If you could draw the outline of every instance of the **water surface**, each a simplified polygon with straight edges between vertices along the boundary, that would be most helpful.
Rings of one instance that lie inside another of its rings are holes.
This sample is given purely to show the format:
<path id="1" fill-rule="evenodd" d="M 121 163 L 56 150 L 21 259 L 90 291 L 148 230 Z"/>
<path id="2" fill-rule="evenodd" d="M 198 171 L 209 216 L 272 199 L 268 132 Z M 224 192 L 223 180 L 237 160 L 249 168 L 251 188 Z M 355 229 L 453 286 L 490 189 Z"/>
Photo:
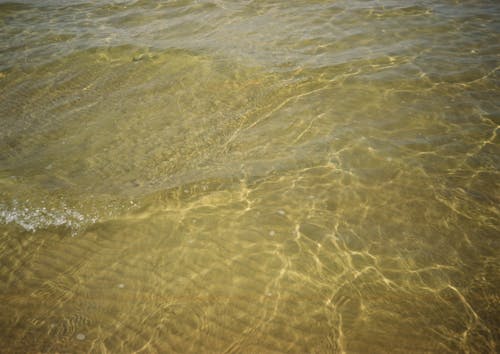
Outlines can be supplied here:
<path id="1" fill-rule="evenodd" d="M 394 353 L 494 353 L 500 340 L 499 171 L 499 103 L 500 5 L 495 1 L 222 1 L 98 1 L 56 0 L 0 2 L 0 341 L 5 352 L 59 352 Z"/>

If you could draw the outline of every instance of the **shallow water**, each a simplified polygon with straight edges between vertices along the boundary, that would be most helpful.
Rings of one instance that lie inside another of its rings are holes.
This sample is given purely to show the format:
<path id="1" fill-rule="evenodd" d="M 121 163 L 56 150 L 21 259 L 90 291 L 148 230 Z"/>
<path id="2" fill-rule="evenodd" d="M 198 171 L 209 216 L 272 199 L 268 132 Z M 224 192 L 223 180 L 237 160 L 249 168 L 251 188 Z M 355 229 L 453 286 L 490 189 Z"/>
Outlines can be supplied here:
<path id="1" fill-rule="evenodd" d="M 500 5 L 495 1 L 181 1 L 59 1 L 0 2 L 0 340 L 3 352 L 85 352 L 384 353 L 494 353 L 500 338 L 499 173 L 499 103 Z"/>

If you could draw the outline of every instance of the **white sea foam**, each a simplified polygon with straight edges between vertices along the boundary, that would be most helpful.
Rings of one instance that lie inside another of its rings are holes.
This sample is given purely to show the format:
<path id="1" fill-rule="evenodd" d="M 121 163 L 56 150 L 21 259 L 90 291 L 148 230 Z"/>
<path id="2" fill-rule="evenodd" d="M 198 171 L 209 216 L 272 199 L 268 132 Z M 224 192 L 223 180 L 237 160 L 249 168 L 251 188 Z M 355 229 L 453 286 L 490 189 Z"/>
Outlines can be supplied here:
<path id="1" fill-rule="evenodd" d="M 34 232 L 40 229 L 62 226 L 70 229 L 72 234 L 75 235 L 86 226 L 93 223 L 98 219 L 94 216 L 89 216 L 82 213 L 69 207 L 63 203 L 57 208 L 51 207 L 36 207 L 32 206 L 27 203 L 21 203 L 14 201 L 9 205 L 4 203 L 0 203 L 0 223 L 9 224 L 14 223 L 22 227 L 27 231 Z"/>

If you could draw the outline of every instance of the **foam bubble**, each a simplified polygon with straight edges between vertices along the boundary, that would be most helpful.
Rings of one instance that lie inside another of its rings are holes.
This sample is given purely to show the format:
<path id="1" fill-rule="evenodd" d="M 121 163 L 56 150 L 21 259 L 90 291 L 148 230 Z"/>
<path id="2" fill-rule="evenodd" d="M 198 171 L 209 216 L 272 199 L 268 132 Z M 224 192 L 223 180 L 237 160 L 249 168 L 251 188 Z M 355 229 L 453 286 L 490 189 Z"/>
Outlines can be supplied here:
<path id="1" fill-rule="evenodd" d="M 85 226 L 95 222 L 97 218 L 87 216 L 75 210 L 68 207 L 64 204 L 57 208 L 43 207 L 34 207 L 28 204 L 23 205 L 15 200 L 9 205 L 0 203 L 0 222 L 5 224 L 14 223 L 31 232 L 50 227 L 65 226 L 71 229 L 73 235 L 75 235 Z"/>

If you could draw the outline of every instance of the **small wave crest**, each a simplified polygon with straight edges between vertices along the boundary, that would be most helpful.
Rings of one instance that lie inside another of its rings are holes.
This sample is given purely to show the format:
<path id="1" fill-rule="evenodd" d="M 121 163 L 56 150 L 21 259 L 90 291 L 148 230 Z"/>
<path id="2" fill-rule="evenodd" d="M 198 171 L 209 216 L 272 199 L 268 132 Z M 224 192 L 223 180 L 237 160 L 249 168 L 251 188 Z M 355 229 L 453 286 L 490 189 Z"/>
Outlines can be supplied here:
<path id="1" fill-rule="evenodd" d="M 53 227 L 64 227 L 70 230 L 74 237 L 86 227 L 96 222 L 98 218 L 93 215 L 86 215 L 69 207 L 64 202 L 58 207 L 35 207 L 26 203 L 20 203 L 15 200 L 10 204 L 0 203 L 0 223 L 7 224 L 15 223 L 27 231 L 34 232 L 41 229 L 45 229 Z"/>

